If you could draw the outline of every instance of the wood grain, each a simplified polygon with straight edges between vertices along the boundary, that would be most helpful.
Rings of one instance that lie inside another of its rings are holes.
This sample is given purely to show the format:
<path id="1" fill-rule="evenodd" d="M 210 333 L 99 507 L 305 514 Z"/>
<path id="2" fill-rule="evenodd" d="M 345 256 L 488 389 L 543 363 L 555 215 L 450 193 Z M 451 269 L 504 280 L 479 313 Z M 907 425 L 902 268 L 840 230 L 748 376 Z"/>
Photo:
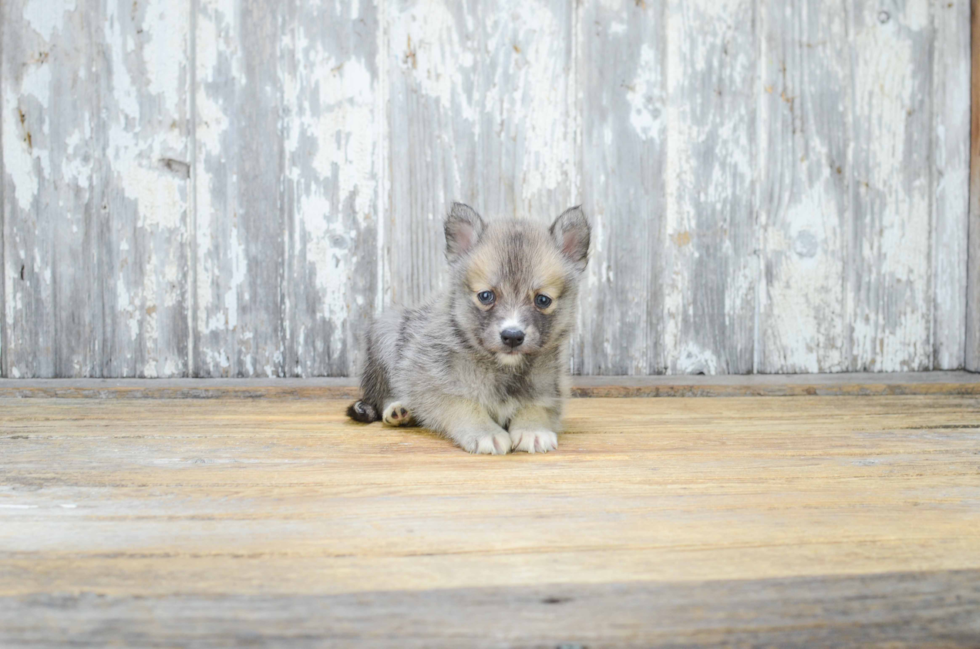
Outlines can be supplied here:
<path id="1" fill-rule="evenodd" d="M 975 0 L 971 4 L 972 11 L 971 27 L 971 124 L 969 214 L 968 269 L 966 323 L 965 368 L 971 371 L 980 372 L 980 8 Z"/>
<path id="2" fill-rule="evenodd" d="M 366 330 L 369 318 L 381 302 L 377 268 L 383 199 L 383 169 L 386 152 L 383 130 L 384 112 L 381 66 L 386 65 L 381 51 L 382 31 L 378 3 L 372 0 L 363 1 L 320 6 L 302 2 L 285 3 L 288 8 L 281 35 L 284 44 L 282 76 L 285 90 L 283 124 L 287 176 L 283 209 L 286 222 L 285 268 L 283 273 L 285 373 L 290 376 L 344 376 L 356 373 L 360 351 L 358 333 Z"/>
<path id="3" fill-rule="evenodd" d="M 851 98 L 850 52 L 846 12 L 820 1 L 787 3 L 776 0 L 762 3 L 760 12 L 763 73 L 760 166 L 764 170 L 759 207 L 763 270 L 760 285 L 758 372 L 842 372 L 850 366 L 845 351 L 846 316 L 844 294 L 846 251 L 844 243 L 851 217 L 848 190 L 848 157 Z"/>
<path id="4" fill-rule="evenodd" d="M 93 645 L 128 638 L 127 644 L 233 643 L 247 633 L 257 644 L 374 641 L 403 635 L 408 646 L 444 645 L 477 635 L 475 644 L 641 646 L 668 643 L 672 634 L 691 645 L 708 645 L 733 636 L 751 645 L 825 646 L 853 637 L 855 644 L 891 641 L 896 646 L 967 646 L 976 640 L 980 537 L 976 456 L 980 402 L 975 396 L 833 397 L 573 401 L 556 454 L 471 457 L 425 431 L 350 424 L 337 401 L 74 400 L 3 399 L 0 408 L 0 630 L 4 646 L 55 644 L 68 635 Z"/>
<path id="5" fill-rule="evenodd" d="M 6 176 L 4 164 L 4 123 L 0 116 L 0 379 L 7 376 L 7 314 L 6 303 L 7 283 L 5 242 L 6 236 L 6 206 L 5 202 Z M 4 100 L 4 92 L 6 85 L 3 81 L 5 72 L 3 64 L 4 40 L 4 29 L 0 25 L 0 107 L 5 107 Z M 5 17 L 2 6 L 0 7 L 0 17 Z"/>
<path id="6" fill-rule="evenodd" d="M 850 262 L 847 289 L 851 371 L 908 371 L 928 369 L 932 363 L 931 336 L 931 285 L 930 206 L 932 199 L 928 150 L 930 146 L 930 28 L 928 0 L 917 0 L 883 9 L 878 2 L 859 0 L 853 3 L 853 42 L 854 94 L 851 172 L 851 197 L 854 214 L 849 245 Z M 909 71 L 900 81 L 896 70 Z"/>
<path id="7" fill-rule="evenodd" d="M 662 373 L 666 367 L 663 337 L 664 276 L 662 256 L 666 210 L 664 176 L 667 130 L 666 107 L 666 3 L 617 2 L 583 4 L 578 20 L 579 42 L 577 62 L 583 149 L 581 181 L 582 203 L 587 206 L 593 229 L 592 255 L 583 287 L 578 332 L 573 343 L 574 372 L 590 375 L 641 375 Z"/>
<path id="8" fill-rule="evenodd" d="M 187 184 L 188 152 L 186 138 L 189 101 L 187 74 L 189 17 L 184 7 L 170 8 L 154 1 L 123 9 L 113 2 L 95 2 L 83 7 L 63 2 L 49 8 L 34 1 L 3 3 L 3 70 L 5 306 L 7 341 L 5 376 L 180 376 L 186 368 Z M 98 23 L 105 29 L 88 29 L 86 25 Z"/>
<path id="9" fill-rule="evenodd" d="M 27 2 L 3 3 L 3 104 L 5 272 L 6 376 L 102 375 L 103 315 L 100 265 L 104 262 L 102 219 L 104 169 L 102 145 L 107 132 L 99 113 L 97 88 L 108 83 L 109 69 L 94 70 L 95 50 L 104 43 L 104 35 L 81 29 L 82 11 L 54 11 L 51 22 L 30 23 L 38 16 L 26 13 Z M 76 258 L 77 264 L 69 270 L 57 262 Z M 69 154 L 76 164 L 58 168 Z M 100 6 L 92 15 L 98 20 L 104 16 Z M 54 101 L 66 104 L 53 111 Z M 72 86 L 81 91 L 71 96 Z"/>
<path id="10" fill-rule="evenodd" d="M 386 236 L 386 303 L 415 304 L 446 285 L 442 220 L 452 200 L 467 202 L 487 218 L 525 217 L 548 223 L 577 201 L 577 166 L 573 23 L 575 5 L 557 0 L 485 2 L 422 2 L 399 0 L 388 4 L 388 54 L 391 215 Z"/>
<path id="11" fill-rule="evenodd" d="M 283 282 L 284 269 L 283 178 L 285 174 L 284 147 L 280 125 L 284 92 L 279 68 L 283 45 L 279 25 L 286 5 L 255 0 L 200 0 L 196 5 L 196 111 L 195 208 L 196 216 L 195 249 L 196 278 L 192 375 L 205 377 L 240 376 L 284 376 Z"/>
<path id="12" fill-rule="evenodd" d="M 667 368 L 670 373 L 750 373 L 754 366 L 756 308 L 758 276 L 755 180 L 757 137 L 757 16 L 755 3 L 748 0 L 718 2 L 714 0 L 676 1 L 667 2 L 667 136 L 666 169 L 666 238 L 662 252 L 666 264 L 664 294 L 664 348 L 669 350 Z"/>
<path id="13" fill-rule="evenodd" d="M 89 594 L 42 595 L 0 598 L 0 639 L 8 646 L 56 647 L 63 645 L 102 647 L 123 638 L 139 647 L 225 645 L 312 647 L 356 644 L 362 647 L 576 647 L 728 646 L 831 647 L 975 647 L 980 628 L 973 613 L 980 604 L 980 571 L 970 570 L 851 576 L 665 583 L 561 584 L 521 587 L 448 589 L 422 592 L 391 591 L 329 596 L 168 596 L 151 599 L 154 625 L 147 624 L 145 599 Z"/>
<path id="14" fill-rule="evenodd" d="M 482 23 L 470 16 L 475 2 L 425 3 L 409 0 L 389 1 L 386 16 L 387 59 L 383 62 L 389 100 L 387 139 L 390 153 L 390 204 L 384 224 L 384 256 L 382 260 L 384 277 L 384 304 L 416 305 L 444 285 L 446 272 L 442 220 L 448 205 L 456 199 L 481 209 L 477 138 L 483 104 L 479 73 L 485 53 L 480 47 Z"/>
<path id="15" fill-rule="evenodd" d="M 96 595 L 43 595 L 0 599 L 0 638 L 9 646 L 54 647 L 70 642 L 77 647 L 102 647 L 121 638 L 141 647 L 217 645 L 316 647 L 351 644 L 369 647 L 553 647 L 717 646 L 722 645 L 798 647 L 975 647 L 979 629 L 973 614 L 980 602 L 977 590 L 978 570 L 812 578 L 660 583 L 580 584 L 498 588 L 472 588 L 417 592 L 392 591 L 328 596 L 166 596 L 151 600 L 155 625 L 147 625 L 145 599 Z M 704 607 L 705 599 L 718 604 Z M 504 614 L 507 624 L 496 621 Z M 111 629 L 102 621 L 112 619 Z"/>
<path id="16" fill-rule="evenodd" d="M 954 369 L 962 366 L 965 352 L 967 300 L 960 298 L 968 291 L 968 228 L 969 224 L 970 116 L 961 108 L 969 102 L 971 34 L 970 29 L 971 2 L 962 1 L 931 3 L 933 39 L 932 98 L 933 197 L 931 206 L 933 321 L 931 369 Z"/>

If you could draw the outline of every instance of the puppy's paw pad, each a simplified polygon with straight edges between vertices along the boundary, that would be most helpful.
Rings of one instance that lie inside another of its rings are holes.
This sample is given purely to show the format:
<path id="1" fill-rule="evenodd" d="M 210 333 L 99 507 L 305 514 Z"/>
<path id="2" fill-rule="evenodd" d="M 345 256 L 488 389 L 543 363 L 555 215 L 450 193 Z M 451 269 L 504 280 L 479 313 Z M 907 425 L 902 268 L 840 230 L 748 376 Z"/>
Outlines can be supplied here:
<path id="1" fill-rule="evenodd" d="M 411 414 L 409 410 L 403 406 L 401 402 L 397 401 L 388 405 L 385 409 L 383 416 L 384 423 L 393 426 L 400 426 L 408 424 L 411 419 Z"/>
<path id="2" fill-rule="evenodd" d="M 557 449 L 557 437 L 556 433 L 546 430 L 521 430 L 521 431 L 511 431 L 512 450 L 530 453 L 546 453 Z"/>
<path id="3" fill-rule="evenodd" d="M 501 455 L 509 453 L 511 449 L 511 441 L 506 432 L 497 433 L 474 436 L 466 438 L 460 442 L 460 446 L 468 452 L 476 454 L 484 454 Z"/>

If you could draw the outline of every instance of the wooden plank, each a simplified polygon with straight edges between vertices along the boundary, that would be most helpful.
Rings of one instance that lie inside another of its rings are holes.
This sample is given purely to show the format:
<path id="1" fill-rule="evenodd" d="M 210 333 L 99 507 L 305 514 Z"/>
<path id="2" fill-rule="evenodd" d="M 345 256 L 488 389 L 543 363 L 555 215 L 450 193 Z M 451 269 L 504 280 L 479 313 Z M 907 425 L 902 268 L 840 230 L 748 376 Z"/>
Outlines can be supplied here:
<path id="1" fill-rule="evenodd" d="M 6 236 L 5 201 L 6 176 L 4 162 L 4 122 L 0 117 L 0 378 L 7 378 L 7 311 L 6 304 L 7 282 L 5 240 Z M 3 63 L 4 41 L 4 29 L 0 25 L 0 109 L 7 110 L 4 101 L 4 88 L 3 77 L 5 70 Z M 4 17 L 3 8 L 0 6 L 0 18 Z"/>
<path id="2" fill-rule="evenodd" d="M 971 29 L 971 125 L 969 213 L 968 271 L 966 324 L 965 366 L 969 371 L 980 372 L 980 9 L 976 0 L 971 3 L 972 12 Z"/>
<path id="3" fill-rule="evenodd" d="M 281 24 L 284 5 L 256 0 L 198 0 L 196 7 L 196 84 L 194 90 L 196 115 L 195 192 L 196 313 L 192 316 L 194 341 L 193 375 L 205 377 L 281 376 L 285 374 L 283 316 L 284 228 L 284 145 L 280 124 L 283 108 L 284 87 L 280 72 L 282 55 Z"/>
<path id="4" fill-rule="evenodd" d="M 852 14 L 854 83 L 851 172 L 852 225 L 848 245 L 847 321 L 849 325 L 849 362 L 851 371 L 910 371 L 927 369 L 932 365 L 932 257 L 930 205 L 933 191 L 929 152 L 932 141 L 930 111 L 932 49 L 929 0 L 916 0 L 886 8 L 867 0 L 854 0 Z"/>
<path id="5" fill-rule="evenodd" d="M 368 319 L 380 302 L 377 251 L 384 207 L 383 180 L 386 161 L 383 141 L 384 97 L 379 67 L 388 64 L 381 56 L 381 21 L 378 4 L 373 0 L 329 5 L 291 2 L 282 29 L 285 139 L 286 188 L 284 210 L 286 215 L 285 328 L 285 373 L 291 376 L 347 376 L 356 373 L 360 342 L 358 334 L 367 330 Z"/>
<path id="6" fill-rule="evenodd" d="M 63 646 L 102 647 L 121 640 L 140 647 L 203 646 L 256 644 L 295 647 L 353 644 L 363 647 L 475 647 L 530 646 L 537 647 L 738 646 L 819 647 L 863 646 L 973 648 L 980 629 L 973 613 L 980 605 L 980 571 L 966 570 L 784 579 L 657 583 L 559 584 L 496 588 L 465 588 L 421 592 L 389 591 L 332 596 L 166 596 L 148 601 L 129 596 L 107 596 L 87 593 L 0 598 L 0 639 L 6 646 L 57 647 Z"/>
<path id="7" fill-rule="evenodd" d="M 131 6 L 105 2 L 105 48 L 94 55 L 108 58 L 106 85 L 95 88 L 104 122 L 101 126 L 105 160 L 101 169 L 103 200 L 100 222 L 101 263 L 95 280 L 101 288 L 101 305 L 87 305 L 103 311 L 102 330 L 90 332 L 103 338 L 100 375 L 118 377 L 186 376 L 188 328 L 187 308 L 189 176 L 190 162 L 190 13 L 187 4 L 174 5 L 164 0 L 152 0 Z M 72 163 L 76 153 L 68 150 L 67 161 Z"/>
<path id="8" fill-rule="evenodd" d="M 95 65 L 105 34 L 83 28 L 83 21 L 104 22 L 104 7 L 94 6 L 91 11 L 62 2 L 47 9 L 40 3 L 16 0 L 3 3 L 3 106 L 5 267 L 6 281 L 5 301 L 7 339 L 6 372 L 11 377 L 58 376 L 101 376 L 104 342 L 101 279 L 105 265 L 104 168 L 105 121 L 101 118 L 99 103 L 110 73 L 105 65 Z"/>
<path id="9" fill-rule="evenodd" d="M 613 397 L 618 398 L 677 397 L 851 396 L 924 395 L 980 395 L 980 377 L 961 371 L 938 371 L 925 373 L 864 373 L 842 374 L 689 376 L 633 377 L 575 377 L 572 383 L 572 396 L 577 397 Z"/>
<path id="10" fill-rule="evenodd" d="M 818 0 L 788 3 L 772 0 L 761 4 L 760 15 L 762 82 L 760 123 L 762 127 L 759 167 L 763 176 L 759 209 L 763 272 L 760 279 L 759 360 L 757 371 L 768 373 L 821 372 L 845 371 L 849 365 L 844 353 L 845 319 L 844 309 L 845 239 L 849 224 L 848 175 L 848 125 L 851 103 L 850 53 L 846 12 Z"/>
<path id="11" fill-rule="evenodd" d="M 443 218 L 451 200 L 467 201 L 487 218 L 528 217 L 548 223 L 577 200 L 577 165 L 573 39 L 573 5 L 559 0 L 511 0 L 495 3 L 398 0 L 387 5 L 388 62 L 391 216 L 385 236 L 385 303 L 415 304 L 445 285 Z"/>
<path id="12" fill-rule="evenodd" d="M 186 136 L 188 109 L 189 14 L 151 1 L 121 12 L 114 2 L 77 8 L 73 3 L 46 4 L 32 1 L 4 5 L 4 151 L 9 173 L 4 203 L 6 295 L 7 371 L 10 376 L 179 376 L 186 366 L 186 232 L 188 149 Z M 94 31 L 84 26 L 93 20 L 107 27 Z"/>
<path id="13" fill-rule="evenodd" d="M 721 375 L 717 376 L 677 375 L 640 377 L 598 377 L 578 376 L 571 379 L 572 394 L 576 397 L 695 397 L 787 396 L 975 395 L 980 394 L 980 376 L 962 371 L 939 371 L 923 373 L 877 373 L 778 375 Z M 358 381 L 350 378 L 287 379 L 156 379 L 152 380 L 80 379 L 28 379 L 0 381 L 0 397 L 84 398 L 209 399 L 324 399 L 353 398 L 358 395 Z"/>
<path id="14" fill-rule="evenodd" d="M 667 216 L 665 249 L 664 348 L 670 351 L 666 369 L 672 373 L 749 373 L 754 365 L 758 273 L 755 182 L 758 77 L 756 4 L 748 0 L 673 0 L 667 4 L 667 120 L 666 185 Z"/>
<path id="15" fill-rule="evenodd" d="M 480 49 L 482 23 L 472 2 L 418 2 L 414 0 L 396 0 L 386 3 L 387 62 L 388 136 L 390 179 L 390 217 L 384 222 L 383 281 L 383 304 L 416 305 L 445 285 L 443 218 L 451 201 L 458 200 L 483 210 L 478 163 L 478 139 L 483 105 L 479 72 L 485 53 Z"/>
<path id="16" fill-rule="evenodd" d="M 970 137 L 970 3 L 966 0 L 948 1 L 931 4 L 933 61 L 932 68 L 932 159 L 934 167 L 932 182 L 932 234 L 933 324 L 931 369 L 957 369 L 963 367 L 965 352 L 968 264 Z"/>
<path id="17" fill-rule="evenodd" d="M 577 67 L 582 132 L 582 203 L 592 222 L 593 251 L 582 290 L 579 324 L 574 346 L 574 372 L 592 375 L 638 375 L 662 373 L 665 361 L 662 320 L 663 308 L 663 282 L 661 256 L 666 210 L 663 169 L 666 147 L 666 6 L 662 3 L 638 3 L 630 0 L 579 4 Z"/>
<path id="18" fill-rule="evenodd" d="M 975 640 L 980 556 L 980 485 L 975 478 L 980 406 L 976 397 L 920 396 L 697 400 L 574 400 L 556 454 L 471 457 L 425 431 L 349 424 L 339 402 L 1 400 L 0 411 L 0 631 L 18 642 L 57 642 L 61 632 L 95 644 L 118 629 L 144 629 L 127 643 L 162 644 L 251 632 L 271 634 L 270 643 L 315 642 L 332 633 L 379 642 L 395 635 L 420 645 L 433 636 L 448 643 L 479 631 L 480 642 L 539 646 L 536 635 L 563 630 L 576 635 L 553 640 L 604 646 L 656 644 L 667 637 L 708 644 L 735 637 L 763 637 L 775 645 L 819 646 L 846 637 L 896 640 L 914 646 Z"/>

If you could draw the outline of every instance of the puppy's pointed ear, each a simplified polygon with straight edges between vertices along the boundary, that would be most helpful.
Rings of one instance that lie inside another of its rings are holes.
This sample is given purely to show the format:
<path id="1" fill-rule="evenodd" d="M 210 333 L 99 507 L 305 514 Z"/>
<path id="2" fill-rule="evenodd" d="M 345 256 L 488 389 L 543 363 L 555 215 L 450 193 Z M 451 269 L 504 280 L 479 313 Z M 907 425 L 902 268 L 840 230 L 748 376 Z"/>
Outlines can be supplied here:
<path id="1" fill-rule="evenodd" d="M 581 272 L 586 268 L 590 243 L 590 226 L 584 213 L 578 205 L 569 209 L 562 213 L 551 226 L 550 231 L 555 242 L 562 254 Z"/>
<path id="2" fill-rule="evenodd" d="M 483 232 L 485 227 L 484 222 L 474 209 L 466 205 L 458 202 L 453 204 L 444 224 L 447 256 L 451 262 L 466 254 L 474 248 Z"/>

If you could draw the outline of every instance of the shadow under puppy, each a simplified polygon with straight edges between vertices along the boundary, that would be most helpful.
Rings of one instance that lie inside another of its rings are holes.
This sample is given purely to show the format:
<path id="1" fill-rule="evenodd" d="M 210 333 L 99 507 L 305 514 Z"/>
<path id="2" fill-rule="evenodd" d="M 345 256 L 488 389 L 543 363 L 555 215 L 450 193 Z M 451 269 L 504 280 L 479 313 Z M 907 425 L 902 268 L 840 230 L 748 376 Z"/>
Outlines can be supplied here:
<path id="1" fill-rule="evenodd" d="M 548 228 L 523 220 L 502 220 L 485 223 L 471 207 L 455 202 L 445 222 L 446 248 L 451 271 L 449 290 L 420 307 L 386 312 L 372 323 L 367 338 L 367 359 L 361 383 L 363 397 L 346 411 L 351 418 L 366 423 L 381 419 L 391 426 L 414 422 L 448 437 L 470 453 L 504 454 L 510 451 L 545 452 L 556 449 L 563 402 L 568 392 L 568 341 L 575 315 L 579 282 L 587 263 L 591 229 L 580 207 L 568 209 Z"/>

